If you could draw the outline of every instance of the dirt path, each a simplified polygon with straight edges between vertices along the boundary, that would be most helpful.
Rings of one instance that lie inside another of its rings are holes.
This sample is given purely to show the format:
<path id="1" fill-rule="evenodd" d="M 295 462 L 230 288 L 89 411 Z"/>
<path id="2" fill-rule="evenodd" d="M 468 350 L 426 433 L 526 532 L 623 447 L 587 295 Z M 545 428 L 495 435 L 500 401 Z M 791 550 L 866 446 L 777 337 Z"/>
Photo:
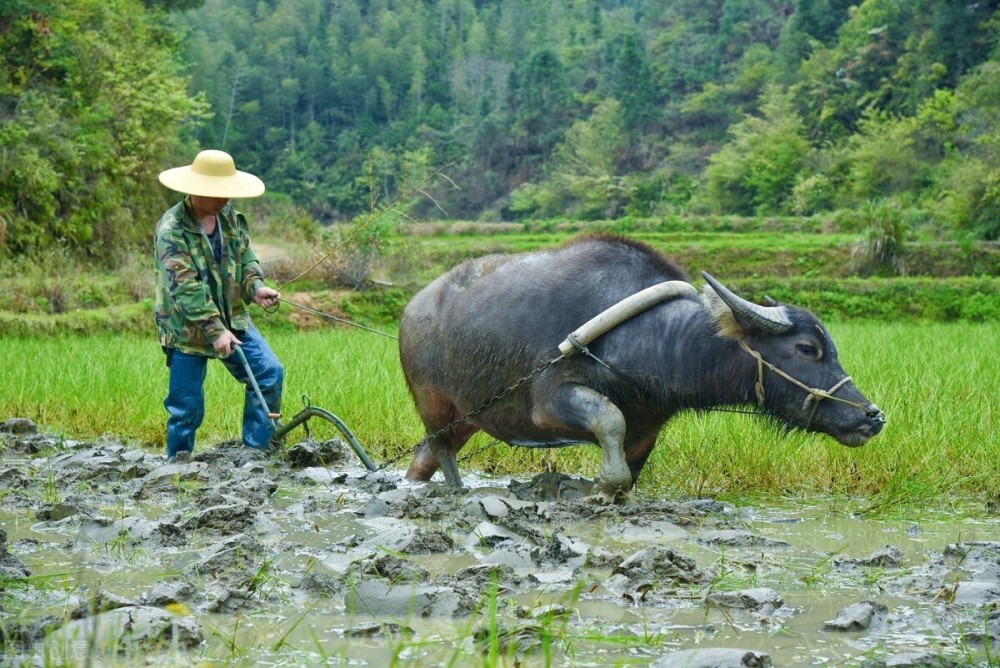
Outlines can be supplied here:
<path id="1" fill-rule="evenodd" d="M 253 242 L 253 249 L 259 260 L 262 263 L 270 262 L 287 257 L 287 251 L 282 247 L 272 244 Z"/>

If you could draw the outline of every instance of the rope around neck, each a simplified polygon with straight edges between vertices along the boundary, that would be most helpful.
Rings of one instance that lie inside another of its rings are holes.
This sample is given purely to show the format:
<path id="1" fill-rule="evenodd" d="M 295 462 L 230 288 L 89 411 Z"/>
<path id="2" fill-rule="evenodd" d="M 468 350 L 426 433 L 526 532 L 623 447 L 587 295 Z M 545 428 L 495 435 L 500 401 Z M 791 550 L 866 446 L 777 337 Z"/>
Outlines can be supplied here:
<path id="1" fill-rule="evenodd" d="M 781 378 L 806 391 L 807 395 L 803 403 L 802 410 L 807 411 L 812 406 L 806 428 L 808 430 L 815 416 L 820 400 L 827 399 L 837 401 L 858 408 L 871 418 L 875 413 L 868 407 L 854 401 L 834 396 L 834 393 L 846 384 L 851 381 L 851 377 L 847 375 L 828 390 L 811 387 L 794 378 L 773 364 L 763 359 L 760 353 L 752 349 L 743 341 L 739 339 L 738 343 L 740 347 L 757 361 L 757 379 L 755 383 L 755 393 L 758 406 L 763 407 L 765 399 L 764 380 L 764 368 L 766 367 Z"/>

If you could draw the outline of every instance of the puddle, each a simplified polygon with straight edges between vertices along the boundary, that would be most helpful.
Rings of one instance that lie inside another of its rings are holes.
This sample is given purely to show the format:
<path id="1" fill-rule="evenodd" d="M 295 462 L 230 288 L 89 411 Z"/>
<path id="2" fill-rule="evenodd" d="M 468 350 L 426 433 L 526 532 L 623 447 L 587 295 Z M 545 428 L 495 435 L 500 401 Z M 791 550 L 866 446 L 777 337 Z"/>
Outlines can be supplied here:
<path id="1" fill-rule="evenodd" d="M 463 662 L 521 665 L 739 665 L 746 652 L 766 653 L 773 666 L 986 665 L 988 644 L 1000 642 L 1000 520 L 941 512 L 878 520 L 853 516 L 834 500 L 784 506 L 734 507 L 710 500 L 640 500 L 635 505 L 609 507 L 584 501 L 589 482 L 553 474 L 515 480 L 469 476 L 467 492 L 456 494 L 436 484 L 409 483 L 397 472 L 369 473 L 353 466 L 292 468 L 288 462 L 253 460 L 245 449 L 222 443 L 178 464 L 116 443 L 65 443 L 44 457 L 32 453 L 44 435 L 1 436 L 7 443 L 0 474 L 0 572 L 0 625 L 8 665 L 29 665 L 46 657 L 72 665 L 157 663 L 394 665 Z M 675 654 L 728 647 L 744 653 L 724 654 Z M 17 583 L 20 566 L 32 574 L 28 584 Z"/>

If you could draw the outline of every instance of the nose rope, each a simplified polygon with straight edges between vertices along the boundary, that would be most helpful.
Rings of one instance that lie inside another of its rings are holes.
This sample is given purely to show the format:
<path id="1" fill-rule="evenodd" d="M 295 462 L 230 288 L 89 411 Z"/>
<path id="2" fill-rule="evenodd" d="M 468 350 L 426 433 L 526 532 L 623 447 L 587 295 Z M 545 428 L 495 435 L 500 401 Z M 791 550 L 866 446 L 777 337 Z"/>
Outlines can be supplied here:
<path id="1" fill-rule="evenodd" d="M 873 411 L 868 407 L 854 401 L 834 396 L 834 393 L 846 384 L 851 381 L 851 376 L 845 376 L 828 390 L 810 387 L 791 376 L 773 364 L 763 359 L 760 353 L 750 348 L 740 339 L 737 344 L 757 361 L 757 379 L 755 383 L 755 394 L 758 406 L 763 407 L 765 398 L 764 381 L 764 368 L 766 367 L 779 376 L 808 393 L 802 407 L 803 411 L 809 410 L 811 403 L 812 407 L 806 426 L 807 430 L 811 425 L 820 401 L 824 399 L 829 399 L 843 403 L 859 409 L 869 416 L 873 416 Z"/>

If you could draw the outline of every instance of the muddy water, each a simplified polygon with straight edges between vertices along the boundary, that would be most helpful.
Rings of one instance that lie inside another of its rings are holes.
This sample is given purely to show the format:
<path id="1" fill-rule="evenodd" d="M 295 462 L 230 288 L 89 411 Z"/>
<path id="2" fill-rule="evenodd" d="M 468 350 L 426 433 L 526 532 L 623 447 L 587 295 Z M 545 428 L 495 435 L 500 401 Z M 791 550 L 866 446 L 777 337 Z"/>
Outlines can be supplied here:
<path id="1" fill-rule="evenodd" d="M 369 474 L 337 442 L 300 444 L 283 459 L 258 460 L 235 444 L 219 444 L 178 463 L 111 441 L 96 443 L 62 442 L 0 422 L 5 454 L 0 469 L 0 526 L 7 534 L 0 547 L 0 620 L 7 663 L 121 664 L 370 665 L 740 665 L 745 656 L 762 665 L 987 665 L 989 643 L 1000 643 L 1000 521 L 953 512 L 873 519 L 852 515 L 843 501 L 827 500 L 783 506 L 735 507 L 712 500 L 639 500 L 623 508 L 590 503 L 588 481 L 552 474 L 518 480 L 468 477 L 469 490 L 456 494 L 438 485 L 408 483 L 396 470 Z M 735 653 L 707 653 L 711 647 L 739 650 Z"/>

